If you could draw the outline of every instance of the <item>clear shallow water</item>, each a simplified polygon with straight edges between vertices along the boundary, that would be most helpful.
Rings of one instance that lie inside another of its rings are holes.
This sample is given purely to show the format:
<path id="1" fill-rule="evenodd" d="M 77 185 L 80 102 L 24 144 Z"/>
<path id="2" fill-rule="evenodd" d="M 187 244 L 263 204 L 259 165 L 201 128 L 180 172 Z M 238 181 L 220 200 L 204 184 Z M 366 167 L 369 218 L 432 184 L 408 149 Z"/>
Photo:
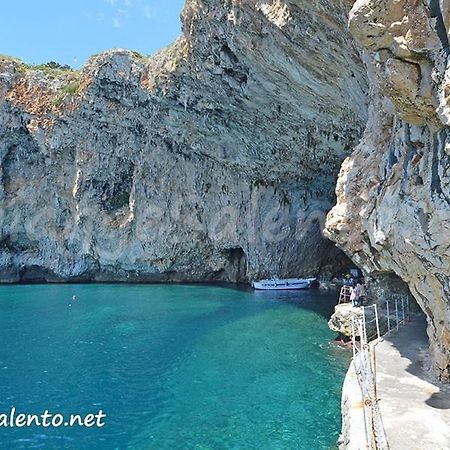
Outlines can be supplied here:
<path id="1" fill-rule="evenodd" d="M 88 414 L 102 409 L 107 415 L 104 428 L 42 428 L 0 429 L 0 448 L 85 449 L 215 449 L 334 449 L 340 426 L 340 390 L 348 363 L 348 353 L 329 344 L 334 335 L 328 330 L 326 321 L 332 309 L 335 296 L 314 291 L 278 293 L 243 291 L 219 287 L 199 286 L 127 285 L 23 285 L 0 287 L 0 412 L 8 412 L 13 405 L 19 412 L 42 413 L 46 408 L 51 412 Z M 72 295 L 79 299 L 70 306 Z"/>

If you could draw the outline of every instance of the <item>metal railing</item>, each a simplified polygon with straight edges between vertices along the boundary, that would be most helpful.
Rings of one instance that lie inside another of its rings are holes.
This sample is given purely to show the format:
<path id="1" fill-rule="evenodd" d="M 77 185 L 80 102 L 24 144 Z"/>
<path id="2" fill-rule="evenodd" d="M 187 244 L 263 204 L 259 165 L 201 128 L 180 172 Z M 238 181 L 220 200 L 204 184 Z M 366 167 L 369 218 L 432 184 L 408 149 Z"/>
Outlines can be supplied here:
<path id="1" fill-rule="evenodd" d="M 364 342 L 368 343 L 376 338 L 380 339 L 380 326 L 378 314 L 378 309 L 376 304 L 368 306 L 362 306 L 362 316 L 363 332 Z M 367 333 L 368 324 L 369 326 L 369 336 Z M 370 313 L 372 310 L 372 318 L 370 318 Z"/>
<path id="2" fill-rule="evenodd" d="M 364 320 L 358 320 L 358 322 L 354 321 L 352 325 L 353 336 L 356 336 L 356 327 L 361 340 L 358 343 L 354 338 L 353 345 L 353 361 L 363 401 L 364 424 L 366 439 L 366 448 L 373 450 L 384 450 L 389 448 L 383 425 L 376 392 L 376 388 L 375 365 L 372 359 L 374 355 L 372 351 L 372 346 L 365 341 L 365 335 L 367 330 L 364 325 Z"/>
<path id="3" fill-rule="evenodd" d="M 342 286 L 340 292 L 339 300 L 338 304 L 344 303 L 348 303 L 352 300 L 350 300 L 351 294 L 351 286 Z"/>
<path id="4" fill-rule="evenodd" d="M 394 297 L 389 301 L 385 301 L 386 313 L 386 331 L 384 334 L 390 335 L 391 331 L 395 328 L 398 332 L 400 325 L 405 325 L 407 321 L 410 320 L 410 304 L 408 298 L 398 297 Z"/>
<path id="5" fill-rule="evenodd" d="M 352 334 L 353 362 L 360 387 L 363 401 L 364 420 L 367 449 L 374 450 L 387 450 L 389 446 L 383 424 L 376 391 L 376 372 L 375 345 L 382 340 L 383 336 L 388 335 L 395 329 L 399 330 L 399 326 L 406 323 L 410 316 L 410 306 L 408 298 L 398 297 L 393 296 L 390 300 L 380 303 L 362 307 L 362 314 L 352 316 Z"/>

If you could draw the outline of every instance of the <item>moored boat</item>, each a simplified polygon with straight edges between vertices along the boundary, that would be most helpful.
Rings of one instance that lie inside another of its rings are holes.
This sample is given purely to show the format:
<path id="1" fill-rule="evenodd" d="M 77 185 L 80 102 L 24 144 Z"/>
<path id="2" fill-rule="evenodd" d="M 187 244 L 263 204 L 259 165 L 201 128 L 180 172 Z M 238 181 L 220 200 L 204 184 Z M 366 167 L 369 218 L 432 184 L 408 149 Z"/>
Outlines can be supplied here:
<path id="1" fill-rule="evenodd" d="M 257 281 L 252 282 L 252 288 L 259 290 L 294 290 L 309 289 L 316 280 L 316 278 L 310 277 L 308 278 L 292 278 L 282 279 L 276 278 L 268 279 Z"/>

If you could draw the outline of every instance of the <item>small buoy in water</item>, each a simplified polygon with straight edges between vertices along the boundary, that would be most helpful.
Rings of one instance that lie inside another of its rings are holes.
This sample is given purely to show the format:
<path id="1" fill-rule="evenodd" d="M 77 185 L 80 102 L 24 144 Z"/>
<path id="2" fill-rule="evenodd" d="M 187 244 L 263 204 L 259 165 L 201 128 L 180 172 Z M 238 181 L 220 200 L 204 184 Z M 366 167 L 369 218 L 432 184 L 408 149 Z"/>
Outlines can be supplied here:
<path id="1" fill-rule="evenodd" d="M 71 307 L 73 305 L 70 303 L 69 302 L 68 307 Z"/>
<path id="2" fill-rule="evenodd" d="M 74 302 L 77 298 L 75 295 L 73 295 L 72 299 Z"/>

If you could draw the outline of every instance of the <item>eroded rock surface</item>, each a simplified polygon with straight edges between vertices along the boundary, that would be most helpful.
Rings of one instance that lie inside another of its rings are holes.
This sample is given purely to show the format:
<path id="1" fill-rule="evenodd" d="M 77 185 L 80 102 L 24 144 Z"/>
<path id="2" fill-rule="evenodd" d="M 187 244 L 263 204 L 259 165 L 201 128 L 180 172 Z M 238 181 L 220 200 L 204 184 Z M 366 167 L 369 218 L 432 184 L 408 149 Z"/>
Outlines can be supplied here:
<path id="1" fill-rule="evenodd" d="M 359 331 L 357 327 L 358 322 L 362 320 L 362 308 L 352 306 L 352 303 L 344 303 L 342 304 L 336 305 L 334 313 L 328 323 L 329 328 L 333 331 L 347 337 L 352 337 L 354 331 L 355 336 L 359 336 Z"/>
<path id="2" fill-rule="evenodd" d="M 315 273 L 338 257 L 333 244 L 322 239 L 320 221 L 334 201 L 334 187 L 340 164 L 357 142 L 366 121 L 366 78 L 359 52 L 346 29 L 348 2 L 331 0 L 311 1 L 224 1 L 188 0 L 182 14 L 183 35 L 174 45 L 149 59 L 128 51 L 114 51 L 92 57 L 81 72 L 37 70 L 5 57 L 0 60 L 0 221 L 1 229 L 0 264 L 2 281 L 34 279 L 61 280 L 87 279 L 102 280 L 241 280 L 277 273 L 281 276 Z"/>
<path id="3" fill-rule="evenodd" d="M 362 140 L 351 157 L 344 162 L 337 185 L 338 202 L 327 218 L 327 234 L 369 274 L 394 273 L 404 280 L 428 317 L 428 332 L 436 368 L 441 378 L 447 381 L 450 377 L 450 232 L 450 129 L 450 80 L 448 34 L 450 23 L 450 1 L 425 2 L 412 0 L 382 1 L 358 0 L 350 13 L 350 29 L 359 42 L 366 48 L 367 64 L 371 87 L 371 103 L 368 123 Z"/>

